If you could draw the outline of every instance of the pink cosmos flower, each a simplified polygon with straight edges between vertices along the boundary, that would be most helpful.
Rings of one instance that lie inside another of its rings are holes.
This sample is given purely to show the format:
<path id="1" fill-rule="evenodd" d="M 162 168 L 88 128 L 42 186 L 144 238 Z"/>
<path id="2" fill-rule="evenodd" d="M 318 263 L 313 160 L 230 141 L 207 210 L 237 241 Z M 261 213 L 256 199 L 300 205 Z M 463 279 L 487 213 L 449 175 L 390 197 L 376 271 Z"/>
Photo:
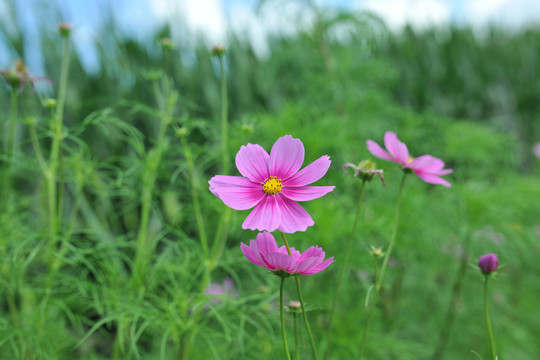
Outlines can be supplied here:
<path id="1" fill-rule="evenodd" d="M 327 268 L 333 261 L 333 257 L 324 260 L 325 252 L 317 246 L 311 247 L 302 253 L 292 247 L 290 248 L 291 254 L 289 256 L 285 246 L 278 248 L 275 239 L 271 233 L 263 232 L 258 234 L 255 240 L 251 240 L 249 246 L 243 243 L 241 245 L 241 249 L 245 256 L 254 264 L 265 268 L 281 276 L 287 276 L 297 274 L 308 275 L 315 274 Z"/>
<path id="2" fill-rule="evenodd" d="M 453 172 L 453 169 L 444 169 L 444 163 L 441 159 L 428 155 L 423 155 L 413 159 L 409 154 L 407 146 L 399 140 L 396 134 L 392 132 L 386 132 L 384 138 L 385 145 L 388 152 L 375 142 L 371 140 L 367 140 L 367 148 L 376 157 L 401 164 L 403 169 L 409 169 L 415 172 L 423 181 L 434 184 L 439 184 L 447 187 L 451 186 L 449 182 L 440 177 Z"/>
<path id="3" fill-rule="evenodd" d="M 269 155 L 261 146 L 252 144 L 242 146 L 236 156 L 236 166 L 243 177 L 235 176 L 216 175 L 209 182 L 211 192 L 218 197 L 228 206 L 236 210 L 245 210 L 254 208 L 242 224 L 243 229 L 275 231 L 277 229 L 285 233 L 293 233 L 297 231 L 303 231 L 314 224 L 312 217 L 295 201 L 308 201 L 321 197 L 333 190 L 335 186 L 305 186 L 320 179 L 327 171 L 331 162 L 326 154 L 299 171 L 304 159 L 304 147 L 301 141 L 289 135 L 285 135 L 277 140 L 274 144 Z"/>

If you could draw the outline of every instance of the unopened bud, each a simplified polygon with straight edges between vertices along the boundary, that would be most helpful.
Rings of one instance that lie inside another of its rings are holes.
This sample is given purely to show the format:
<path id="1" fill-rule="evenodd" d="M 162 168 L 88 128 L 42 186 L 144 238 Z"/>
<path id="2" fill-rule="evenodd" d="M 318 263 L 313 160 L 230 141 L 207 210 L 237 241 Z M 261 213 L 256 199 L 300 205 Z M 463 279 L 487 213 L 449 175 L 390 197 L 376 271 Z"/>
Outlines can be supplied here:
<path id="1" fill-rule="evenodd" d="M 213 55 L 218 56 L 222 56 L 226 51 L 224 46 L 220 44 L 215 44 L 211 49 L 212 56 Z"/>
<path id="2" fill-rule="evenodd" d="M 495 271 L 498 267 L 499 266 L 499 262 L 497 254 L 489 253 L 484 255 L 479 258 L 478 265 L 482 272 L 486 275 L 488 275 Z"/>
<path id="3" fill-rule="evenodd" d="M 172 50 L 174 47 L 172 40 L 169 38 L 162 38 L 160 41 L 160 43 L 163 49 L 168 50 Z"/>
<path id="4" fill-rule="evenodd" d="M 59 31 L 61 35 L 65 37 L 69 36 L 71 31 L 71 27 L 69 23 L 65 22 L 61 22 L 59 25 Z"/>
<path id="5" fill-rule="evenodd" d="M 249 134 L 253 132 L 254 128 L 253 129 L 253 125 L 249 124 L 242 124 L 241 129 L 244 132 Z"/>
<path id="6" fill-rule="evenodd" d="M 301 309 L 301 303 L 298 301 L 289 301 L 288 306 L 289 310 L 296 311 L 300 309 Z"/>
<path id="7" fill-rule="evenodd" d="M 381 248 L 377 248 L 372 246 L 371 249 L 371 255 L 378 259 L 384 256 L 384 254 Z"/>
<path id="8" fill-rule="evenodd" d="M 47 98 L 42 101 L 42 106 L 46 107 L 44 108 L 52 109 L 56 107 L 57 103 L 56 99 L 52 98 Z"/>
<path id="9" fill-rule="evenodd" d="M 188 130 L 184 127 L 180 127 L 176 129 L 176 133 L 179 137 L 183 137 L 187 136 L 188 132 Z"/>

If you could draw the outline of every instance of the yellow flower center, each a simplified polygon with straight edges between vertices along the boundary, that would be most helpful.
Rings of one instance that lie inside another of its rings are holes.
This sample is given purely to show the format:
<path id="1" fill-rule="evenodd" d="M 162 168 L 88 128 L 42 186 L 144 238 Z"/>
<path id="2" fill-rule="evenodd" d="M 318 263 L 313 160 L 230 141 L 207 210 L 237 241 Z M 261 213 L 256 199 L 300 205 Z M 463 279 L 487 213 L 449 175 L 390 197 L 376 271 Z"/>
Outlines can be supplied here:
<path id="1" fill-rule="evenodd" d="M 413 157 L 409 156 L 408 163 L 410 163 L 415 160 Z"/>
<path id="2" fill-rule="evenodd" d="M 264 192 L 267 194 L 273 195 L 280 192 L 282 188 L 282 185 L 281 180 L 274 176 L 270 176 L 269 178 L 265 179 L 266 180 L 262 183 Z"/>

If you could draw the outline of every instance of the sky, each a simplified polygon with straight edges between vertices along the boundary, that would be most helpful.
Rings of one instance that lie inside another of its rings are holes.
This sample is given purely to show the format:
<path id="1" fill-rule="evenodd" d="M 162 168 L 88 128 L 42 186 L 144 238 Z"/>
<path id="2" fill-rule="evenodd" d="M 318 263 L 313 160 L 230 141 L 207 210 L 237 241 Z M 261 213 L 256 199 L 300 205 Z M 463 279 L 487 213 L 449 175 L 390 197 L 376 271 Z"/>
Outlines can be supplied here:
<path id="1" fill-rule="evenodd" d="M 312 19 L 301 0 L 266 0 L 260 11 L 256 11 L 258 0 L 94 0 L 90 1 L 76 0 L 12 0 L 18 8 L 19 20 L 27 34 L 37 34 L 36 17 L 43 16 L 43 9 L 50 5 L 58 5 L 66 21 L 73 25 L 73 37 L 79 52 L 83 53 L 84 66 L 90 71 L 98 71 L 95 44 L 99 39 L 97 30 L 108 18 L 110 8 L 120 28 L 131 36 L 141 39 L 149 37 L 164 21 L 171 24 L 173 41 L 185 33 L 185 23 L 191 31 L 203 33 L 209 45 L 226 42 L 228 30 L 246 37 L 251 42 L 259 56 L 264 56 L 269 52 L 265 41 L 266 35 L 274 33 L 293 34 L 297 26 L 308 25 Z M 481 30 L 492 22 L 513 30 L 532 23 L 540 24 L 540 0 L 313 0 L 322 9 L 346 9 L 354 11 L 370 11 L 381 17 L 390 29 L 397 31 L 408 23 L 419 29 L 430 25 L 467 24 Z M 26 61 L 39 71 L 40 67 L 39 43 L 34 43 L 39 36 L 30 36 L 26 45 L 30 59 Z M 9 66 L 13 61 L 4 41 L 0 37 L 0 69 Z M 0 20 L 9 27 L 11 20 L 5 8 L 7 3 L 0 0 Z"/>

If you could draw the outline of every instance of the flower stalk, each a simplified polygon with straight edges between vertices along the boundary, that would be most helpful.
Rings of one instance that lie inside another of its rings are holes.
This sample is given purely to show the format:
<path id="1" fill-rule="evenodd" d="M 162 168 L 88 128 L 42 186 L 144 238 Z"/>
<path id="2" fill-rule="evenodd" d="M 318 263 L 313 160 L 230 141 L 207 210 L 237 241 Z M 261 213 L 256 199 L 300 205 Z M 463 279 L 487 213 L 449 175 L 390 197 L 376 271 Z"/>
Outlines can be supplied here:
<path id="1" fill-rule="evenodd" d="M 408 172 L 404 171 L 401 181 L 398 194 L 398 198 L 396 206 L 394 221 L 393 230 L 391 236 L 390 242 L 385 254 L 381 268 L 379 277 L 376 283 L 375 289 L 377 294 L 379 293 L 381 288 L 384 277 L 385 271 L 387 267 L 390 256 L 394 246 L 399 222 L 400 214 L 400 207 L 403 189 L 406 177 Z"/>
<path id="2" fill-rule="evenodd" d="M 317 360 L 318 358 L 315 344 L 305 309 L 303 297 L 300 284 L 300 279 L 296 274 L 295 278 L 297 291 L 301 308 L 303 318 L 310 342 L 311 347 L 314 359 Z M 288 252 L 291 256 L 291 251 L 285 235 L 282 231 L 281 233 L 282 237 Z"/>
<path id="3" fill-rule="evenodd" d="M 15 141 L 16 120 L 18 115 L 18 91 L 14 88 L 12 88 L 11 95 L 10 115 L 9 120 L 9 127 L 7 135 L 6 146 L 6 169 L 5 176 L 3 180 L 2 198 L 5 203 L 7 203 L 7 199 L 10 189 L 11 185 L 12 171 L 12 164 L 16 146 Z"/>
<path id="4" fill-rule="evenodd" d="M 287 360 L 291 360 L 290 354 L 287 341 L 285 328 L 284 315 L 283 293 L 285 277 L 281 276 L 280 289 L 280 313 L 281 327 L 283 343 L 286 356 Z"/>
<path id="5" fill-rule="evenodd" d="M 328 359 L 330 353 L 330 349 L 332 330 L 332 324 L 339 294 L 340 287 L 344 277 L 348 264 L 350 258 L 350 254 L 352 250 L 353 241 L 355 237 L 357 229 L 361 211 L 360 211 L 362 203 L 364 187 L 367 180 L 364 178 L 361 183 L 358 193 L 358 199 L 356 209 L 355 217 L 352 230 L 351 235 L 348 242 L 345 258 L 339 274 L 337 283 L 335 287 L 335 291 L 333 299 L 328 323 L 327 340 L 328 345 L 326 350 L 325 359 Z"/>
<path id="6" fill-rule="evenodd" d="M 497 360 L 497 355 L 496 351 L 494 338 L 489 313 L 489 303 L 488 299 L 489 297 L 488 284 L 489 274 L 484 276 L 484 307 L 486 323 L 488 334 L 490 346 L 491 360 Z"/>

